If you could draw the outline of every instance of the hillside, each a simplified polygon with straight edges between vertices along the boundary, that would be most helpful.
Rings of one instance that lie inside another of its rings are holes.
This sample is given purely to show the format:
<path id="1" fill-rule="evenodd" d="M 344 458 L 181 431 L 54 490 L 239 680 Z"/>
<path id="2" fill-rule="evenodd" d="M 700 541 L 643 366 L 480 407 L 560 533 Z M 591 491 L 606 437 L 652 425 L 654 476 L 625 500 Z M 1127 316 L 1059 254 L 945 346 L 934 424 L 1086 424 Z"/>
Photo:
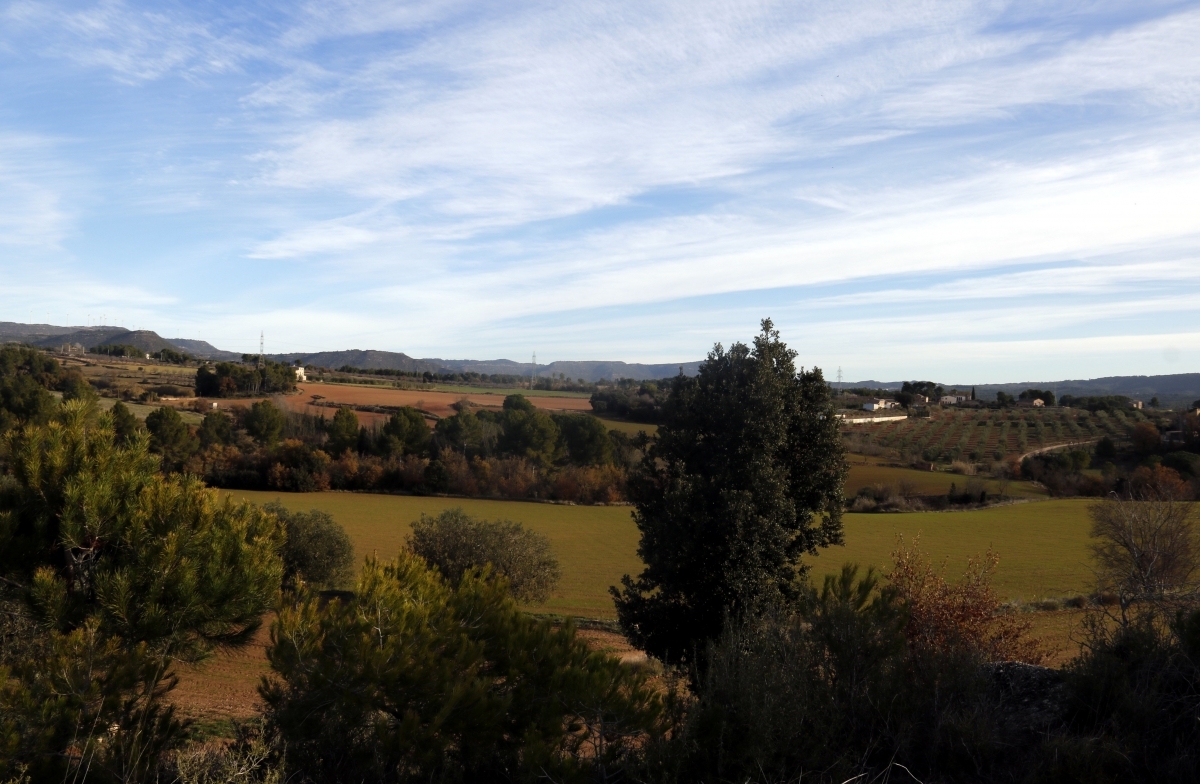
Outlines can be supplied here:
<path id="1" fill-rule="evenodd" d="M 47 348 L 55 348 L 65 343 L 77 343 L 89 349 L 100 345 L 130 345 L 148 353 L 157 352 L 165 348 L 178 350 L 177 346 L 163 338 L 153 331 L 145 330 L 130 331 L 122 328 L 102 327 L 100 328 L 88 328 L 31 341 L 35 345 Z"/>
<path id="2" fill-rule="evenodd" d="M 413 358 L 404 353 L 366 350 L 346 350 L 329 352 L 274 354 L 269 357 L 274 360 L 291 363 L 300 360 L 306 364 L 336 369 L 345 366 L 367 369 L 391 369 L 409 372 L 454 373 L 472 372 L 491 375 L 496 374 L 528 376 L 534 368 L 532 364 L 503 359 L 489 360 L 450 360 L 438 358 Z M 649 379 L 673 376 L 679 373 L 681 366 L 685 374 L 695 375 L 701 362 L 661 364 L 643 364 L 614 361 L 561 361 L 537 366 L 538 377 L 555 376 L 561 373 L 571 379 L 582 378 L 586 381 L 621 378 Z"/>
<path id="3" fill-rule="evenodd" d="M 191 356 L 204 359 L 223 361 L 239 361 L 242 355 L 235 352 L 220 350 L 205 341 L 192 339 L 170 338 L 169 342 Z"/>
<path id="4" fill-rule="evenodd" d="M 445 368 L 425 360 L 417 360 L 403 353 L 369 350 L 347 350 L 326 352 L 275 354 L 269 355 L 270 359 L 291 364 L 298 359 L 307 365 L 313 365 L 335 369 L 348 365 L 352 367 L 366 369 L 386 369 L 410 372 L 446 372 Z"/>

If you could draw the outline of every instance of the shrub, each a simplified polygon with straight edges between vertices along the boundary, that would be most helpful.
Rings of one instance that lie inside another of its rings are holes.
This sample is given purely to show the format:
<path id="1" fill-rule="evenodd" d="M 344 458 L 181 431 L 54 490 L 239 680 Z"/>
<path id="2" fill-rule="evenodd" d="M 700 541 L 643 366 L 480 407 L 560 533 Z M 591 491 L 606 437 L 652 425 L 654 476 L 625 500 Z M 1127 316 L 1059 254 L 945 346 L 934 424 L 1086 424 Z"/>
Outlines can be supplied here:
<path id="1" fill-rule="evenodd" d="M 435 517 L 423 514 L 412 526 L 413 530 L 408 545 L 410 550 L 438 569 L 451 584 L 458 584 L 466 574 L 490 565 L 496 575 L 504 578 L 514 598 L 527 603 L 544 602 L 557 584 L 560 574 L 558 563 L 546 537 L 509 520 L 489 521 L 471 517 L 460 508 L 445 510 Z"/>
<path id="2" fill-rule="evenodd" d="M 661 733 L 661 701 L 642 676 L 610 656 L 591 652 L 569 624 L 558 629 L 520 613 L 503 584 L 468 573 L 453 587 L 415 556 L 402 552 L 395 563 L 384 565 L 372 561 L 364 566 L 352 597 L 323 603 L 319 597 L 304 591 L 298 603 L 283 608 L 274 626 L 268 656 L 274 673 L 260 689 L 268 708 L 267 722 L 285 744 L 289 769 L 313 782 L 378 781 L 614 780 L 633 750 Z"/>
<path id="3" fill-rule="evenodd" d="M 326 512 L 314 509 L 308 512 L 290 511 L 278 501 L 265 504 L 264 510 L 275 515 L 284 526 L 286 541 L 281 554 L 283 561 L 283 585 L 294 588 L 300 581 L 321 588 L 339 588 L 351 579 L 354 554 L 352 541 L 344 529 Z"/>
<path id="4" fill-rule="evenodd" d="M 1040 642 L 1027 637 L 1032 623 L 1013 614 L 1004 612 L 991 584 L 991 578 L 1000 558 L 990 550 L 982 558 L 972 557 L 960 581 L 949 583 L 918 548 L 919 540 L 907 547 L 901 537 L 892 556 L 893 568 L 887 577 L 907 606 L 909 617 L 905 632 L 910 644 L 916 647 L 944 653 L 960 651 L 987 661 L 1018 661 L 1039 664 L 1046 658 Z"/>
<path id="5" fill-rule="evenodd" d="M 856 566 L 846 565 L 839 576 L 828 576 L 820 594 L 812 591 L 799 614 L 777 609 L 727 625 L 719 638 L 708 645 L 696 700 L 685 703 L 684 719 L 669 741 L 653 745 L 647 754 L 652 773 L 664 781 L 843 782 L 849 780 L 884 780 L 906 770 L 927 780 L 922 771 L 938 771 L 947 781 L 978 780 L 1016 754 L 1003 755 L 1001 729 L 975 659 L 959 651 L 941 652 L 909 645 L 905 638 L 906 610 L 896 590 L 881 585 L 872 569 L 861 575 Z"/>

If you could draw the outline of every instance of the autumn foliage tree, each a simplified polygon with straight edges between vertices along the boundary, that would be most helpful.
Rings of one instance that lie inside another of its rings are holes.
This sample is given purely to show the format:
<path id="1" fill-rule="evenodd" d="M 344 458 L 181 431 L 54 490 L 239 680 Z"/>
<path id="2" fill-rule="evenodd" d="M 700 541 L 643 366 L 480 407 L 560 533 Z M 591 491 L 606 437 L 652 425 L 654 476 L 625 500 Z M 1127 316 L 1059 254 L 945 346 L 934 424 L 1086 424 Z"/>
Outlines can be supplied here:
<path id="1" fill-rule="evenodd" d="M 938 569 L 919 549 L 919 540 L 907 546 L 902 538 L 892 555 L 893 567 L 886 577 L 907 609 L 908 619 L 904 629 L 910 646 L 934 652 L 961 652 L 986 661 L 1021 661 L 1038 665 L 1047 656 L 1039 640 L 1028 637 L 1032 624 L 1019 615 L 1003 611 L 1000 600 L 990 582 L 1000 559 L 991 549 L 981 557 L 971 557 L 961 577 L 953 583 L 945 578 L 945 567 Z"/>

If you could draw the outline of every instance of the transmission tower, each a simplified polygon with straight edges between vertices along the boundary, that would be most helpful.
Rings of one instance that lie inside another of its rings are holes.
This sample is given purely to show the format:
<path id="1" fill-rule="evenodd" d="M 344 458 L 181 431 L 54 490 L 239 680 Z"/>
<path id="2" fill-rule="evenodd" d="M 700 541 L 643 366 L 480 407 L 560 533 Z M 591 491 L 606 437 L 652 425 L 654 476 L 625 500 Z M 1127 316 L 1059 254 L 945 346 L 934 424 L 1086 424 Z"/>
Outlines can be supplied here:
<path id="1" fill-rule="evenodd" d="M 837 385 L 839 393 L 842 389 L 843 375 L 841 367 L 839 365 L 837 372 Z"/>
<path id="2" fill-rule="evenodd" d="M 532 391 L 534 387 L 537 366 L 536 351 L 534 351 L 532 355 L 532 366 L 531 373 L 530 390 Z"/>
<path id="3" fill-rule="evenodd" d="M 260 330 L 260 349 L 258 359 L 257 367 L 261 368 L 263 366 L 264 356 L 264 333 Z"/>

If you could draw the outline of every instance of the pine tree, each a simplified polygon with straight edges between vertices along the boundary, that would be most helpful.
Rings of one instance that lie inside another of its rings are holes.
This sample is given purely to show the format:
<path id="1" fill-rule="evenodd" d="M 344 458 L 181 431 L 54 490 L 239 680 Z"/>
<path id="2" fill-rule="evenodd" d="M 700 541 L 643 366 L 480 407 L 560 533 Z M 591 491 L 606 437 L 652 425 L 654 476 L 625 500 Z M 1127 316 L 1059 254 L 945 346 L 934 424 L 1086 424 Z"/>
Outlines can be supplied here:
<path id="1" fill-rule="evenodd" d="M 6 746 L 7 763 L 28 763 L 38 776 L 60 780 L 73 765 L 90 765 L 94 776 L 106 771 L 120 781 L 139 781 L 150 775 L 157 752 L 179 739 L 182 728 L 162 699 L 174 681 L 169 669 L 174 661 L 200 659 L 216 645 L 246 642 L 277 595 L 280 586 L 282 534 L 277 519 L 257 508 L 224 500 L 193 477 L 163 477 L 144 433 L 118 443 L 110 414 L 97 416 L 93 403 L 73 400 L 47 426 L 28 426 L 4 438 L 9 473 L 0 487 L 0 575 L 27 615 L 49 631 L 39 643 L 45 654 L 19 663 L 0 697 L 0 747 Z"/>
<path id="2" fill-rule="evenodd" d="M 503 583 L 472 572 L 453 587 L 415 555 L 403 552 L 393 564 L 367 563 L 351 598 L 325 603 L 318 595 L 303 593 L 295 604 L 283 608 L 274 626 L 268 655 L 275 673 L 260 690 L 268 708 L 267 720 L 287 746 L 288 762 L 311 781 L 420 781 L 613 780 L 609 766 L 619 766 L 625 755 L 661 732 L 662 701 L 644 678 L 613 657 L 591 651 L 569 624 L 558 628 L 520 612 Z"/>

